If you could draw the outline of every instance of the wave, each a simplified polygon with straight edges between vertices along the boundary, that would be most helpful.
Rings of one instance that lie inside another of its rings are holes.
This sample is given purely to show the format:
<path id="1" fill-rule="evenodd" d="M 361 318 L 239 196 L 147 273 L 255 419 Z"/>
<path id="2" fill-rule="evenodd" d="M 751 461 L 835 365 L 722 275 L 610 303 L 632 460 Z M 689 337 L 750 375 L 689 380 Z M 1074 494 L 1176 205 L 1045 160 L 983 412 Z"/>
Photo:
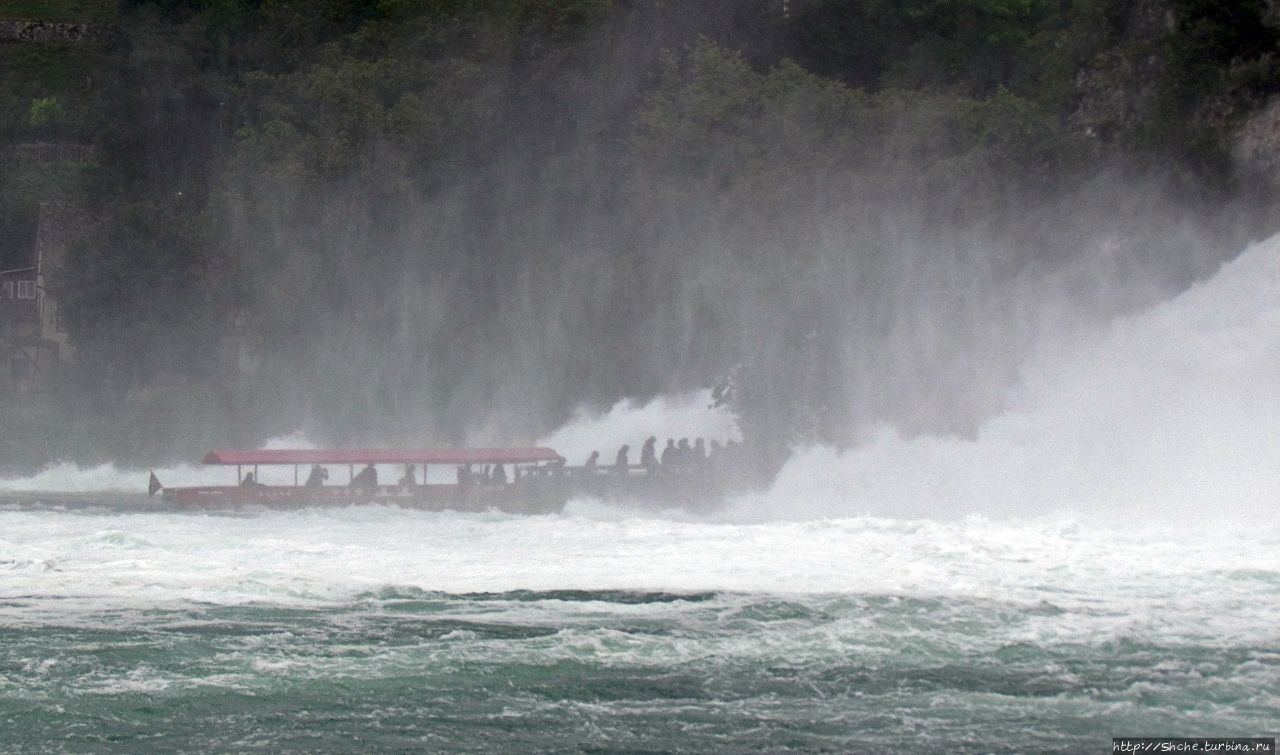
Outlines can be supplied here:
<path id="1" fill-rule="evenodd" d="M 865 514 L 904 517 L 954 517 L 974 513 L 1006 517 L 1064 510 L 1140 519 L 1276 521 L 1280 497 L 1280 281 L 1280 235 L 1248 249 L 1210 278 L 1151 310 L 1118 319 L 1102 333 L 1046 344 L 1024 367 L 1002 413 L 984 423 L 975 437 L 929 436 L 906 438 L 888 425 L 868 429 L 864 442 L 846 451 L 822 447 L 799 448 L 768 491 L 737 502 L 737 513 L 744 516 L 795 518 Z"/>

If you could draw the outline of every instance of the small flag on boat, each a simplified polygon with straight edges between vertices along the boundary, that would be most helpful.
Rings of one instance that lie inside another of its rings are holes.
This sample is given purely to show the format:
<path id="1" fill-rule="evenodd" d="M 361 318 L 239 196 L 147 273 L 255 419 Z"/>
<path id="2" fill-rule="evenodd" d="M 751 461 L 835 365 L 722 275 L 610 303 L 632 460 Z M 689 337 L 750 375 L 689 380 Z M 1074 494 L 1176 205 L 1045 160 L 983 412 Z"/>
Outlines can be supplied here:
<path id="1" fill-rule="evenodd" d="M 150 474 L 148 493 L 149 497 L 154 496 L 156 492 L 160 491 L 163 487 L 153 470 Z"/>

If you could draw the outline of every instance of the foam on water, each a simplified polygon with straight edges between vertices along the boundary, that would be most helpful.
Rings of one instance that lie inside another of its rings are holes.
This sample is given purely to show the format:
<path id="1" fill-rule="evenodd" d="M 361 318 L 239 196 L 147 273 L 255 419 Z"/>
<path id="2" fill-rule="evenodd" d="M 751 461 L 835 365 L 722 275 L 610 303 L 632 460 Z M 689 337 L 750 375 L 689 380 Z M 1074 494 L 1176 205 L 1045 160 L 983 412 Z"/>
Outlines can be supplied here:
<path id="1" fill-rule="evenodd" d="M 1006 602 L 1032 609 L 1048 601 L 1073 617 L 1065 622 L 1054 613 L 1028 627 L 1028 641 L 1141 632 L 1162 637 L 1236 639 L 1271 637 L 1280 621 L 1280 607 L 1272 598 L 1280 585 L 1280 529 L 1256 530 L 1206 538 L 1196 533 L 1179 539 L 1099 529 L 1061 518 L 1001 523 L 978 518 L 952 523 L 864 518 L 799 522 L 733 523 L 645 518 L 595 518 L 572 513 L 537 517 L 405 511 L 390 506 L 286 512 L 266 511 L 238 515 L 22 510 L 0 510 L 1 597 L 40 596 L 39 605 L 5 607 L 8 623 L 46 620 L 43 612 L 92 613 L 97 610 L 186 604 L 324 606 L 387 588 L 464 593 L 522 590 L 668 590 L 683 593 L 703 591 L 791 595 L 872 594 Z M 516 606 L 522 612 L 547 608 Z"/>

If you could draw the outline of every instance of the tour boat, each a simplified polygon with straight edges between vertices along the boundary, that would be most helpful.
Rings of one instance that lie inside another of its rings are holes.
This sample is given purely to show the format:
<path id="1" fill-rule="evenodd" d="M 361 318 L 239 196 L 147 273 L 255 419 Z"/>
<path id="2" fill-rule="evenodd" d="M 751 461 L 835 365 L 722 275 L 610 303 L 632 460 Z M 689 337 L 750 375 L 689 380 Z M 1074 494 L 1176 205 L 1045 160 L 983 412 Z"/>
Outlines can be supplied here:
<path id="1" fill-rule="evenodd" d="M 165 487 L 152 473 L 149 493 L 162 493 L 162 501 L 184 507 L 207 508 L 254 506 L 285 508 L 377 503 L 436 510 L 484 511 L 492 509 L 528 513 L 556 511 L 574 497 L 681 505 L 686 502 L 718 499 L 721 486 L 710 468 L 663 474 L 638 466 L 566 466 L 564 458 L 553 449 L 542 447 L 515 448 L 211 450 L 203 459 L 203 464 L 236 469 L 234 484 L 190 487 Z M 394 484 L 376 478 L 376 469 L 394 469 L 399 478 Z M 261 469 L 268 468 L 272 482 L 262 483 Z"/>

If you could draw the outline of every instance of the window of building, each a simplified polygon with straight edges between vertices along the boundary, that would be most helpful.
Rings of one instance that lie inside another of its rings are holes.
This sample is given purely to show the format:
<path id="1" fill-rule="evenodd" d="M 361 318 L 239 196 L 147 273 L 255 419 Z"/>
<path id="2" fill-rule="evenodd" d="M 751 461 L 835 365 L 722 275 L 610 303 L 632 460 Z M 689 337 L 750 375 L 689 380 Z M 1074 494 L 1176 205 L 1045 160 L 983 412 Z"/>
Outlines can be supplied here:
<path id="1" fill-rule="evenodd" d="M 56 333 L 66 333 L 66 325 L 62 313 L 61 308 L 57 306 L 56 301 L 54 304 L 54 320 Z"/>
<path id="2" fill-rule="evenodd" d="M 4 281 L 2 287 L 0 287 L 0 298 L 13 298 L 14 292 L 14 282 L 11 280 L 7 281 Z"/>
<path id="3" fill-rule="evenodd" d="M 22 299 L 32 299 L 36 298 L 36 282 L 33 280 L 23 280 L 17 282 L 17 298 Z"/>

